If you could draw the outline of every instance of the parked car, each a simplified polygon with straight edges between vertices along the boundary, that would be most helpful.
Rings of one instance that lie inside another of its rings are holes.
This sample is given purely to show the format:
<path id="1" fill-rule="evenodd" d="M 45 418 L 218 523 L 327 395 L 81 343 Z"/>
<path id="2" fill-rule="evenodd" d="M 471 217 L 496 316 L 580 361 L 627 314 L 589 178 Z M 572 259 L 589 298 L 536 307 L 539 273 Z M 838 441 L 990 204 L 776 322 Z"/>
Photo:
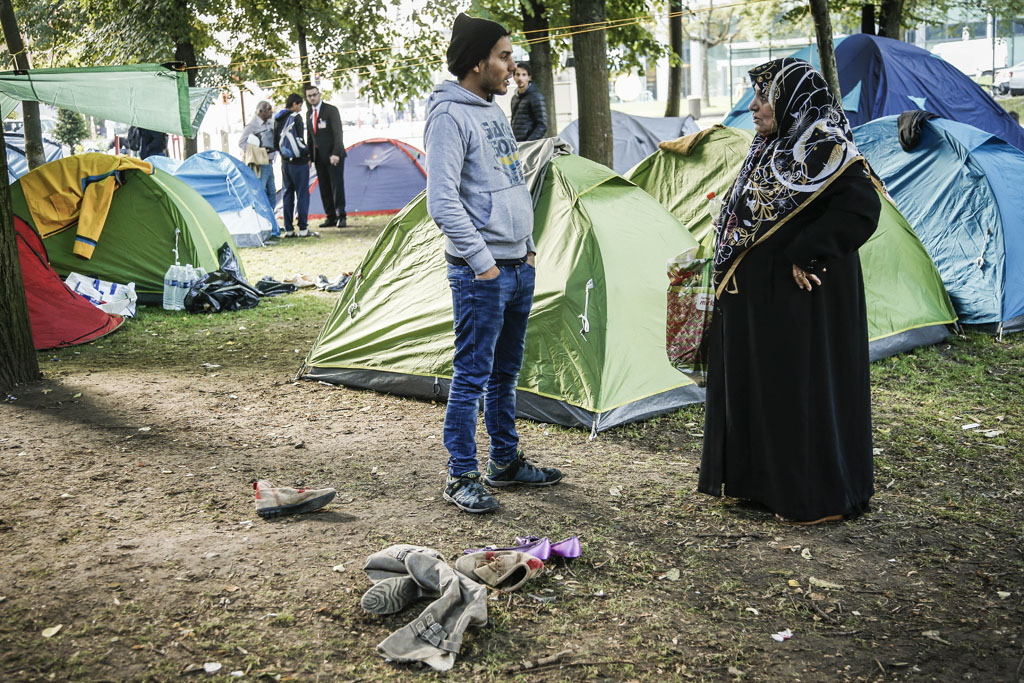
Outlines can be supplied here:
<path id="1" fill-rule="evenodd" d="M 998 94 L 1005 95 L 1013 95 L 1024 94 L 1024 62 L 1020 62 L 1005 69 L 997 70 L 995 80 L 995 90 Z"/>

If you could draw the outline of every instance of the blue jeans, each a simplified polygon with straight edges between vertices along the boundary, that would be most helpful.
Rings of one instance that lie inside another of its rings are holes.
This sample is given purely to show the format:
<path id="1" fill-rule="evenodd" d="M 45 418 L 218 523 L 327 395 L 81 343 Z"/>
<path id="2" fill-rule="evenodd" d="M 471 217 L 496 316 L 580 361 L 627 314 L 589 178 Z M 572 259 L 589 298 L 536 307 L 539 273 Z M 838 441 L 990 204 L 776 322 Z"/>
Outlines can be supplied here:
<path id="1" fill-rule="evenodd" d="M 307 229 L 310 196 L 309 187 L 309 168 L 306 162 L 295 163 L 282 162 L 283 186 L 283 219 L 286 232 L 291 232 L 293 228 L 293 218 L 296 206 L 296 196 L 298 208 L 297 222 L 300 230 Z"/>
<path id="2" fill-rule="evenodd" d="M 536 272 L 532 265 L 499 266 L 499 276 L 491 280 L 478 280 L 470 267 L 448 264 L 448 276 L 453 298 L 455 341 L 454 369 L 445 415 L 443 441 L 449 453 L 449 472 L 454 477 L 479 469 L 475 438 L 480 398 L 483 394 L 485 423 L 490 440 L 490 457 L 497 465 L 506 464 L 517 458 L 519 439 L 515 428 L 516 388 L 524 353 L 528 317 L 532 304 Z"/>
<path id="3" fill-rule="evenodd" d="M 272 164 L 260 165 L 261 171 L 259 180 L 266 194 L 272 211 L 276 205 L 276 191 L 275 182 Z M 275 220 L 272 230 L 272 236 L 276 237 L 280 236 L 280 230 Z"/>

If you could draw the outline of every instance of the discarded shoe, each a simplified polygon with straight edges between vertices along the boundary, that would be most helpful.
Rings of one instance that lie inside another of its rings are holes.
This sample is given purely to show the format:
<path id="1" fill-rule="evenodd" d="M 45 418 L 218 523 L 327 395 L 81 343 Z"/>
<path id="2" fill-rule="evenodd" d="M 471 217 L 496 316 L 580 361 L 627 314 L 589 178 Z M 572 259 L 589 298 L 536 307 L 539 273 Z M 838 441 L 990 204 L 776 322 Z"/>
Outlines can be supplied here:
<path id="1" fill-rule="evenodd" d="M 443 494 L 445 500 L 452 503 L 465 512 L 477 514 L 491 512 L 498 508 L 498 500 L 480 483 L 480 474 L 476 472 L 470 472 L 457 477 L 448 476 Z"/>
<path id="2" fill-rule="evenodd" d="M 298 288 L 314 287 L 316 283 L 305 274 L 301 273 L 296 273 L 289 277 L 283 279 L 283 282 L 293 284 Z"/>
<path id="3" fill-rule="evenodd" d="M 297 489 L 285 487 L 275 487 L 273 483 L 266 480 L 259 480 L 253 483 L 257 513 L 261 517 L 267 519 L 287 515 L 303 513 L 314 511 L 324 507 L 334 499 L 336 492 L 334 488 L 314 489 Z"/>
<path id="4" fill-rule="evenodd" d="M 500 590 L 508 592 L 518 589 L 527 581 L 543 571 L 543 562 L 535 557 L 516 551 L 483 551 L 460 557 L 455 564 L 455 570 L 474 580 Z"/>
<path id="5" fill-rule="evenodd" d="M 361 598 L 361 606 L 368 612 L 383 615 L 399 612 L 418 599 L 423 595 L 422 590 L 411 576 L 395 576 L 378 582 L 371 586 Z"/>
<path id="6" fill-rule="evenodd" d="M 544 486 L 556 484 L 562 480 L 562 474 L 558 469 L 547 467 L 538 467 L 529 462 L 521 450 L 514 461 L 503 466 L 498 466 L 492 459 L 488 464 L 487 473 L 483 478 L 484 483 L 493 487 L 500 487 L 515 484 L 520 484 L 532 486 Z"/>

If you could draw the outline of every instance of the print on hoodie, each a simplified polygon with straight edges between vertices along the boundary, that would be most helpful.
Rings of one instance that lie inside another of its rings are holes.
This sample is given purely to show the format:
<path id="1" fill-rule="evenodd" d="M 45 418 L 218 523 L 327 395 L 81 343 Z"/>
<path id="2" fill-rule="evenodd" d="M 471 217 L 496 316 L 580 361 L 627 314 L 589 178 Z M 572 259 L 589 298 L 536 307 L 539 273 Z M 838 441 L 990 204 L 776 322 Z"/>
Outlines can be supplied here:
<path id="1" fill-rule="evenodd" d="M 495 153 L 497 161 L 501 164 L 502 169 L 512 185 L 524 184 L 525 180 L 518 154 L 518 147 L 510 126 L 502 115 L 501 119 L 488 122 L 482 122 L 481 125 L 486 132 L 487 138 Z"/>

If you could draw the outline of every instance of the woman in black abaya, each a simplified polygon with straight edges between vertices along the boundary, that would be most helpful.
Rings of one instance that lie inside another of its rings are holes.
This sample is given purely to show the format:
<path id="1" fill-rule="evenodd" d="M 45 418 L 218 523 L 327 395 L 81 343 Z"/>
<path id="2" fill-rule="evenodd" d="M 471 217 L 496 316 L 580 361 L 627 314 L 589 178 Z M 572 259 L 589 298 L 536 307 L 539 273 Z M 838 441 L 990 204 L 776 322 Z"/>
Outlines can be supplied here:
<path id="1" fill-rule="evenodd" d="M 703 455 L 698 489 L 708 494 L 744 498 L 763 503 L 783 522 L 807 524 L 836 520 L 865 511 L 873 491 L 868 344 L 863 280 L 857 250 L 876 229 L 881 206 L 868 167 L 856 147 L 843 109 L 818 72 L 805 61 L 788 58 L 765 63 L 750 72 L 756 95 L 751 107 L 757 135 L 719 215 L 714 265 L 716 304 L 711 329 Z"/>

